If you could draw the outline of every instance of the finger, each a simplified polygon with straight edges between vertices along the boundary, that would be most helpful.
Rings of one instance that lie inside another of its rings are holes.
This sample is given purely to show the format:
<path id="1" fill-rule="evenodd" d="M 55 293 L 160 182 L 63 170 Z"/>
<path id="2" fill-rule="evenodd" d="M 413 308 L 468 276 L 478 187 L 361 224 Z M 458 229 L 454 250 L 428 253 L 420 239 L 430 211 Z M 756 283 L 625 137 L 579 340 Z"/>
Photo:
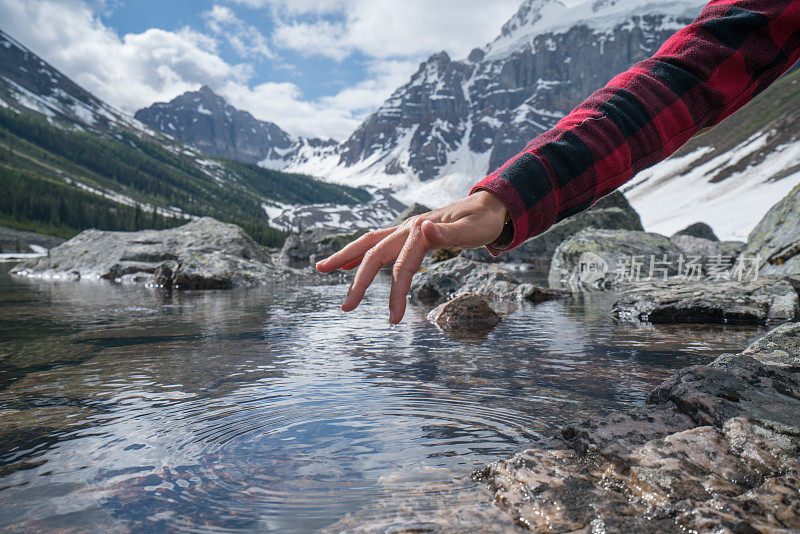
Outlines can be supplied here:
<path id="1" fill-rule="evenodd" d="M 389 322 L 397 325 L 403 318 L 406 307 L 406 298 L 410 289 L 413 275 L 417 272 L 425 255 L 430 247 L 419 226 L 415 226 L 410 229 L 408 237 L 393 267 L 393 278 L 390 291 L 389 304 L 390 311 Z"/>
<path id="2" fill-rule="evenodd" d="M 365 253 L 362 261 L 355 276 L 354 280 L 342 305 L 342 310 L 348 312 L 356 308 L 363 298 L 366 291 L 381 268 L 392 263 L 398 256 L 408 232 L 404 230 L 395 232 Z"/>
<path id="3" fill-rule="evenodd" d="M 358 260 L 369 250 L 394 231 L 397 227 L 394 227 L 367 233 L 346 246 L 339 251 L 327 258 L 320 261 L 315 265 L 318 271 L 324 273 L 329 273 L 335 270 Z"/>
<path id="4" fill-rule="evenodd" d="M 345 270 L 350 270 L 360 265 L 362 261 L 362 258 L 359 258 L 359 259 L 344 265 L 344 266 L 340 267 L 340 269 Z"/>

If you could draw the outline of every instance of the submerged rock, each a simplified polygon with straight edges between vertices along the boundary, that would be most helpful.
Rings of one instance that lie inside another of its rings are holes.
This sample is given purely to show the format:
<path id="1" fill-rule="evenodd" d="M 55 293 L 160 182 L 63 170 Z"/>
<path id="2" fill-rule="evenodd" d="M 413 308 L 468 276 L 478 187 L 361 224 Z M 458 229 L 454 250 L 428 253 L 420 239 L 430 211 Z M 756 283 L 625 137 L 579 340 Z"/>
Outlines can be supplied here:
<path id="1" fill-rule="evenodd" d="M 716 235 L 713 230 L 708 224 L 701 222 L 696 222 L 673 234 L 672 238 L 680 236 L 689 236 L 714 241 L 719 241 L 719 239 Z"/>
<path id="2" fill-rule="evenodd" d="M 748 238 L 748 244 L 742 254 L 742 258 L 757 257 L 761 259 L 761 273 L 765 275 L 800 275 L 800 184 L 783 199 L 771 208 L 751 233 Z"/>
<path id="3" fill-rule="evenodd" d="M 430 312 L 427 317 L 428 321 L 446 330 L 473 330 L 486 331 L 497 325 L 502 320 L 491 307 L 486 299 L 482 296 L 470 293 L 466 293 L 439 305 Z"/>
<path id="4" fill-rule="evenodd" d="M 136 232 L 115 232 L 87 230 L 50 251 L 49 256 L 21 263 L 11 270 L 11 274 L 49 278 L 74 279 L 105 279 L 126 282 L 138 282 L 185 289 L 224 289 L 242 285 L 252 285 L 269 281 L 274 273 L 270 259 L 262 247 L 236 225 L 223 223 L 206 216 L 176 228 L 164 230 L 147 230 Z"/>
<path id="5" fill-rule="evenodd" d="M 553 256 L 549 274 L 549 282 L 551 288 L 582 292 L 613 289 L 641 279 L 645 277 L 664 278 L 677 274 L 679 269 L 680 250 L 665 236 L 639 231 L 586 229 L 571 237 L 558 246 Z"/>
<path id="6" fill-rule="evenodd" d="M 795 531 L 800 528 L 800 376 L 800 323 L 779 326 L 739 355 L 724 355 L 711 364 L 684 368 L 653 391 L 642 408 L 565 427 L 559 439 L 539 445 L 487 466 L 478 476 L 488 484 L 495 503 L 511 515 L 517 524 L 536 532 L 636 532 L 715 531 L 734 532 Z"/>
<path id="7" fill-rule="evenodd" d="M 621 192 L 616 191 L 597 202 L 592 208 L 557 223 L 545 232 L 528 240 L 513 250 L 494 258 L 483 248 L 463 251 L 462 255 L 469 259 L 486 262 L 497 262 L 497 261 L 526 264 L 534 270 L 544 273 L 548 272 L 554 251 L 566 239 L 587 228 L 634 230 L 643 231 L 640 217 L 630 205 Z"/>
<path id="8" fill-rule="evenodd" d="M 614 317 L 625 320 L 636 320 L 654 323 L 706 323 L 763 324 L 772 321 L 790 321 L 800 317 L 800 307 L 797 293 L 788 281 L 773 279 L 762 279 L 750 282 L 726 281 L 721 282 L 705 281 L 673 280 L 639 285 L 620 294 L 614 303 L 612 310 Z"/>
<path id="9" fill-rule="evenodd" d="M 533 302 L 539 302 L 564 296 L 566 293 L 537 287 L 530 284 L 522 284 L 506 270 L 499 266 L 476 262 L 460 256 L 434 264 L 428 268 L 417 273 L 413 278 L 410 293 L 411 301 L 420 301 L 431 305 L 467 293 L 472 293 L 480 295 L 491 300 L 500 299 L 508 299 L 529 300 Z"/>

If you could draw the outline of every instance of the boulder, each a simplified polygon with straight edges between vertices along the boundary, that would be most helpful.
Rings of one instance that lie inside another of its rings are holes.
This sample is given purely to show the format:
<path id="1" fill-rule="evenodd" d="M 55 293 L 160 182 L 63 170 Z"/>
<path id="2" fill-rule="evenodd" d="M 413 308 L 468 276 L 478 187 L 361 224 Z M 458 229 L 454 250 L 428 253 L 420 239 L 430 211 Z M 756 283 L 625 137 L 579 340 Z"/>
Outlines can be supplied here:
<path id="1" fill-rule="evenodd" d="M 401 224 L 407 219 L 416 215 L 419 215 L 433 211 L 429 208 L 421 204 L 417 203 L 413 203 L 412 205 L 401 211 L 393 221 L 390 226 L 396 226 Z"/>
<path id="2" fill-rule="evenodd" d="M 530 284 L 522 284 L 501 266 L 481 263 L 458 256 L 435 264 L 419 272 L 413 277 L 410 293 L 411 300 L 431 304 L 435 304 L 465 293 L 474 293 L 491 300 L 498 299 L 517 299 L 539 302 L 564 296 L 565 292 L 539 288 Z"/>
<path id="3" fill-rule="evenodd" d="M 784 280 L 764 278 L 751 282 L 725 281 L 701 281 L 675 280 L 643 284 L 620 294 L 613 305 L 612 312 L 615 318 L 626 320 L 645 321 L 653 323 L 716 323 L 739 324 L 763 324 L 775 321 L 789 321 L 800 318 L 800 307 L 797 294 L 791 284 Z"/>
<path id="4" fill-rule="evenodd" d="M 759 258 L 760 272 L 765 275 L 800 275 L 800 185 L 797 185 L 788 195 L 769 210 L 748 237 L 747 246 L 742 253 L 740 261 L 750 261 L 754 258 Z"/>
<path id="5" fill-rule="evenodd" d="M 465 293 L 434 308 L 427 316 L 428 321 L 445 330 L 486 331 L 497 325 L 502 320 L 491 307 L 486 299 L 482 296 L 470 293 Z"/>
<path id="6" fill-rule="evenodd" d="M 686 261 L 695 263 L 701 266 L 701 273 L 713 275 L 716 266 L 723 266 L 729 270 L 747 244 L 737 241 L 720 241 L 684 234 L 676 234 L 670 239 L 685 257 Z"/>
<path id="7" fill-rule="evenodd" d="M 701 222 L 696 222 L 673 234 L 672 238 L 680 236 L 688 236 L 705 239 L 712 241 L 719 241 L 719 239 L 716 235 L 713 230 L 708 224 Z"/>
<path id="8" fill-rule="evenodd" d="M 125 282 L 137 282 L 186 289 L 224 289 L 236 286 L 259 284 L 272 279 L 273 269 L 270 259 L 262 247 L 237 226 L 206 217 L 176 228 L 164 230 L 147 230 L 136 232 L 114 232 L 87 230 L 52 250 L 48 256 L 18 264 L 11 270 L 11 274 L 44 278 L 81 279 L 106 279 Z"/>
<path id="9" fill-rule="evenodd" d="M 713 363 L 683 369 L 650 393 L 644 407 L 595 418 L 562 428 L 559 438 L 542 440 L 526 450 L 492 464 L 475 476 L 489 485 L 494 502 L 517 523 L 535 532 L 794 532 L 800 530 L 800 387 L 800 323 L 781 325 L 738 355 L 723 355 Z"/>
<path id="10" fill-rule="evenodd" d="M 677 274 L 680 268 L 680 251 L 666 236 L 639 231 L 586 229 L 567 239 L 554 252 L 549 274 L 550 287 L 556 289 L 566 289 L 573 292 L 582 292 L 615 289 L 645 278 L 661 279 Z"/>
<path id="11" fill-rule="evenodd" d="M 554 251 L 564 240 L 587 228 L 633 230 L 644 231 L 639 216 L 627 201 L 621 192 L 616 191 L 600 200 L 590 209 L 557 223 L 545 232 L 528 240 L 513 250 L 502 254 L 495 259 L 483 248 L 466 250 L 461 254 L 468 259 L 487 262 L 506 262 L 527 264 L 532 270 L 544 273 L 548 272 Z"/>
<path id="12" fill-rule="evenodd" d="M 315 265 L 317 261 L 325 258 L 338 251 L 368 231 L 363 229 L 352 232 L 340 232 L 324 228 L 312 228 L 301 233 L 288 236 L 278 256 L 279 264 L 293 268 L 301 268 Z"/>

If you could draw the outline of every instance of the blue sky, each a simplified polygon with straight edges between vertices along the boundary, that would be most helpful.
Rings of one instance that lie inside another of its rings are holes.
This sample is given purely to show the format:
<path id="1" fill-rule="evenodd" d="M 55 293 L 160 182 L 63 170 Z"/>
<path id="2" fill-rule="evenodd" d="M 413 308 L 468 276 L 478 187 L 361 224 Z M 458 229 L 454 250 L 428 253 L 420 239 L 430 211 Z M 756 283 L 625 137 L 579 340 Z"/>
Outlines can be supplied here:
<path id="1" fill-rule="evenodd" d="M 298 84 L 307 98 L 314 99 L 335 94 L 345 87 L 353 85 L 369 76 L 365 65 L 370 60 L 361 53 L 354 53 L 344 61 L 333 61 L 329 58 L 290 50 L 281 50 L 279 57 L 273 58 L 260 57 L 250 58 L 255 70 L 252 82 L 257 84 L 267 82 L 290 82 Z M 104 23 L 121 34 L 140 33 L 154 27 L 172 31 L 177 31 L 184 27 L 203 28 L 207 25 L 204 15 L 220 3 L 212 0 L 171 0 L 167 2 L 152 0 L 138 0 L 114 3 L 99 13 Z M 238 17 L 249 22 L 265 35 L 273 33 L 275 26 L 271 12 L 245 5 L 236 7 L 235 11 Z M 234 63 L 240 60 L 239 53 L 229 44 L 222 40 L 218 51 L 226 61 Z M 300 16 L 296 20 L 312 21 L 315 17 Z M 324 18 L 329 20 L 339 18 L 331 14 Z"/>
<path id="2" fill-rule="evenodd" d="M 0 0 L 0 27 L 97 96 L 129 112 L 207 84 L 235 106 L 252 112 L 258 119 L 274 121 L 292 134 L 344 139 L 398 87 L 407 82 L 422 60 L 443 49 L 458 59 L 497 36 L 503 23 L 514 14 L 522 0 L 224 0 Z"/>

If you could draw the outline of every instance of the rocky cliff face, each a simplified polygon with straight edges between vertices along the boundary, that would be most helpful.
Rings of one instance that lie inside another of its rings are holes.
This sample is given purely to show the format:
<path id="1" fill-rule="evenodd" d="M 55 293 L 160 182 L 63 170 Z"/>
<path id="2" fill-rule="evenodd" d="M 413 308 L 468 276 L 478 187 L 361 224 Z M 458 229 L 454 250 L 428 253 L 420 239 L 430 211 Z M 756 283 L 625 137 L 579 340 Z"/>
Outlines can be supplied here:
<path id="1" fill-rule="evenodd" d="M 507 54 L 490 54 L 494 48 L 475 49 L 466 60 L 454 61 L 445 53 L 435 54 L 423 63 L 408 84 L 398 89 L 380 109 L 365 121 L 343 145 L 340 162 L 347 167 L 378 154 L 386 174 L 408 173 L 427 181 L 441 175 L 460 148 L 481 156 L 482 169 L 475 168 L 476 174 L 483 174 L 496 168 L 522 149 L 528 141 L 547 130 L 575 106 L 614 76 L 636 62 L 652 54 L 675 30 L 676 25 L 688 23 L 690 19 L 659 14 L 633 16 L 621 19 L 612 27 L 602 31 L 580 23 L 570 27 L 532 36 L 529 41 Z M 504 29 L 504 36 L 522 31 L 528 18 L 539 13 L 532 2 L 526 2 Z"/>
<path id="2" fill-rule="evenodd" d="M 295 141 L 290 135 L 274 123 L 256 120 L 249 112 L 236 109 L 205 85 L 199 90 L 182 94 L 168 103 L 157 103 L 136 113 L 135 118 L 165 133 L 194 146 L 208 154 L 251 163 L 264 162 L 265 166 L 284 167 L 283 158 Z"/>

